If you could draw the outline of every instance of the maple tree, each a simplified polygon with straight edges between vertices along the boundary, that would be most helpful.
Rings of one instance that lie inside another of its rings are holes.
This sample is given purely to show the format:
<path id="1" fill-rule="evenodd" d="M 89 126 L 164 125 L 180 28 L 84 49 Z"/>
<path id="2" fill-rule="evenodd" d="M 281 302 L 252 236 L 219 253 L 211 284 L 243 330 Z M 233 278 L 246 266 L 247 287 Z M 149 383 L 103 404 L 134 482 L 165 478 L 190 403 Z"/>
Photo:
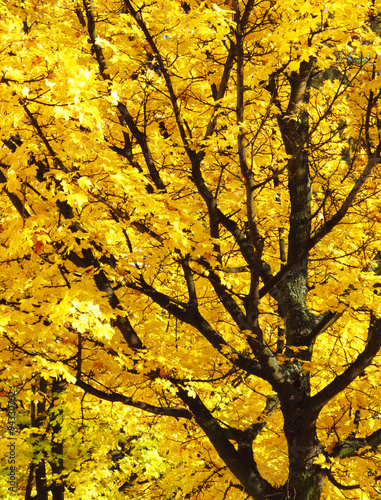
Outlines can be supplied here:
<path id="1" fill-rule="evenodd" d="M 381 392 L 380 387 L 381 310 L 380 183 L 381 2 L 240 0 L 72 1 L 0 1 L 1 76 L 0 237 L 1 383 L 4 397 L 12 386 L 18 393 L 19 498 L 121 498 L 135 494 L 143 498 L 236 498 L 305 500 L 380 497 Z M 6 464 L 0 483 L 6 499 Z M 6 457 L 6 440 L 1 440 L 0 455 Z"/>

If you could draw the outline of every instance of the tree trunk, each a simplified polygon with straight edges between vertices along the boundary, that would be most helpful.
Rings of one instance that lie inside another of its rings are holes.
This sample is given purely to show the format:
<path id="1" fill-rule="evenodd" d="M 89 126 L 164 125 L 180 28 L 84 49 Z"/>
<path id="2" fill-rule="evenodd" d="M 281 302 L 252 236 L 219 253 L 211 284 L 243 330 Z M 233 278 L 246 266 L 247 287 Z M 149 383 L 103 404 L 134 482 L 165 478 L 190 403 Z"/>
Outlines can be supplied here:
<path id="1" fill-rule="evenodd" d="M 63 453 L 63 442 L 59 434 L 61 430 L 61 420 L 62 410 L 60 410 L 52 416 L 53 423 L 51 427 L 53 431 L 52 446 L 52 456 L 50 462 L 53 475 L 60 475 L 64 472 Z M 54 378 L 52 384 L 52 408 L 54 408 L 55 403 L 59 404 L 62 393 L 67 388 L 67 383 L 60 378 Z M 65 485 L 63 481 L 54 479 L 51 488 L 53 500 L 64 500 L 64 495 Z"/>

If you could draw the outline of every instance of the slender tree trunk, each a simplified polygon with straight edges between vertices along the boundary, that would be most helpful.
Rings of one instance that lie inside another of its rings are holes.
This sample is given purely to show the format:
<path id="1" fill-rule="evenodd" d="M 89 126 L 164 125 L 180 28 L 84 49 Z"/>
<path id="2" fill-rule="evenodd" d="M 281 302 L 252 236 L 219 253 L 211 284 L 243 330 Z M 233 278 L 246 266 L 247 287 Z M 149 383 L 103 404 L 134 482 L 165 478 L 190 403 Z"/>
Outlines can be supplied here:
<path id="1" fill-rule="evenodd" d="M 36 406 L 33 402 L 31 406 L 31 426 L 41 429 L 45 426 L 46 420 L 46 396 L 48 388 L 48 383 L 44 378 L 40 378 L 37 385 L 38 391 L 45 396 L 43 400 L 38 402 Z M 36 464 L 31 464 L 31 474 L 33 470 L 35 475 L 35 479 L 37 496 L 39 500 L 48 500 L 47 484 L 46 477 L 46 466 L 45 457 Z M 38 440 L 36 444 L 38 446 L 41 441 L 41 433 L 36 436 Z"/>
<path id="2" fill-rule="evenodd" d="M 64 472 L 63 453 L 63 442 L 59 434 L 61 430 L 61 422 L 62 410 L 60 410 L 52 416 L 53 423 L 51 427 L 53 431 L 52 446 L 51 450 L 52 454 L 50 464 L 53 475 L 60 475 Z M 60 378 L 55 378 L 52 383 L 52 408 L 55 408 L 55 403 L 59 404 L 63 391 L 67 388 L 67 383 Z M 64 500 L 65 483 L 61 480 L 53 480 L 51 489 L 53 497 L 53 500 Z"/>

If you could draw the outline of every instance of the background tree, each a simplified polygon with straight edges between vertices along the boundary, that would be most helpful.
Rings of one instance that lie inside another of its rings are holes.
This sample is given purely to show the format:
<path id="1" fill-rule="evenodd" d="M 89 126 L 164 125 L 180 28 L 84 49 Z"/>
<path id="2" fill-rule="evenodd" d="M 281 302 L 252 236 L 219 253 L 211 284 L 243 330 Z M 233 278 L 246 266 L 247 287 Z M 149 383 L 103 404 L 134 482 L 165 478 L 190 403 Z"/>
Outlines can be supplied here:
<path id="1" fill-rule="evenodd" d="M 381 300 L 379 295 L 380 227 L 380 71 L 379 2 L 281 1 L 147 1 L 43 2 L 0 2 L 1 70 L 1 247 L 0 266 L 3 381 L 19 380 L 26 391 L 34 378 L 67 381 L 66 404 L 74 414 L 81 411 L 78 393 L 118 406 L 117 425 L 125 440 L 144 448 L 134 424 L 126 431 L 126 421 L 141 416 L 146 436 L 155 431 L 156 438 L 147 447 L 149 459 L 140 463 L 119 444 L 123 457 L 114 467 L 116 495 L 135 490 L 149 498 L 234 498 L 315 500 L 327 498 L 376 498 L 379 493 Z M 64 480 L 69 498 L 81 498 L 81 485 L 66 471 L 87 472 L 85 461 L 65 465 L 65 440 L 63 436 L 63 461 L 50 467 L 53 481 Z M 64 410 L 55 432 L 63 434 Z M 85 442 L 96 441 L 97 433 L 87 432 Z"/>

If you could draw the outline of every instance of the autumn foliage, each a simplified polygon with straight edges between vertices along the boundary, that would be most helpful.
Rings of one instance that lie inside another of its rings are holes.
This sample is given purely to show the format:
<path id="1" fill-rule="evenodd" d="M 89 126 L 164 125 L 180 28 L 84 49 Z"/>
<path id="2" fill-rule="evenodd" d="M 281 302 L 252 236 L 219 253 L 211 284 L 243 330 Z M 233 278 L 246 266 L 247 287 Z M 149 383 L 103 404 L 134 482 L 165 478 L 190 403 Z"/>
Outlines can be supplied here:
<path id="1" fill-rule="evenodd" d="M 0 1 L 0 281 L 1 499 L 71 500 L 105 498 L 255 500 L 381 499 L 381 294 L 381 120 L 381 2 L 338 0 L 187 0 L 9 1 Z M 8 393 L 17 391 L 17 494 L 8 491 L 6 411 Z"/>

